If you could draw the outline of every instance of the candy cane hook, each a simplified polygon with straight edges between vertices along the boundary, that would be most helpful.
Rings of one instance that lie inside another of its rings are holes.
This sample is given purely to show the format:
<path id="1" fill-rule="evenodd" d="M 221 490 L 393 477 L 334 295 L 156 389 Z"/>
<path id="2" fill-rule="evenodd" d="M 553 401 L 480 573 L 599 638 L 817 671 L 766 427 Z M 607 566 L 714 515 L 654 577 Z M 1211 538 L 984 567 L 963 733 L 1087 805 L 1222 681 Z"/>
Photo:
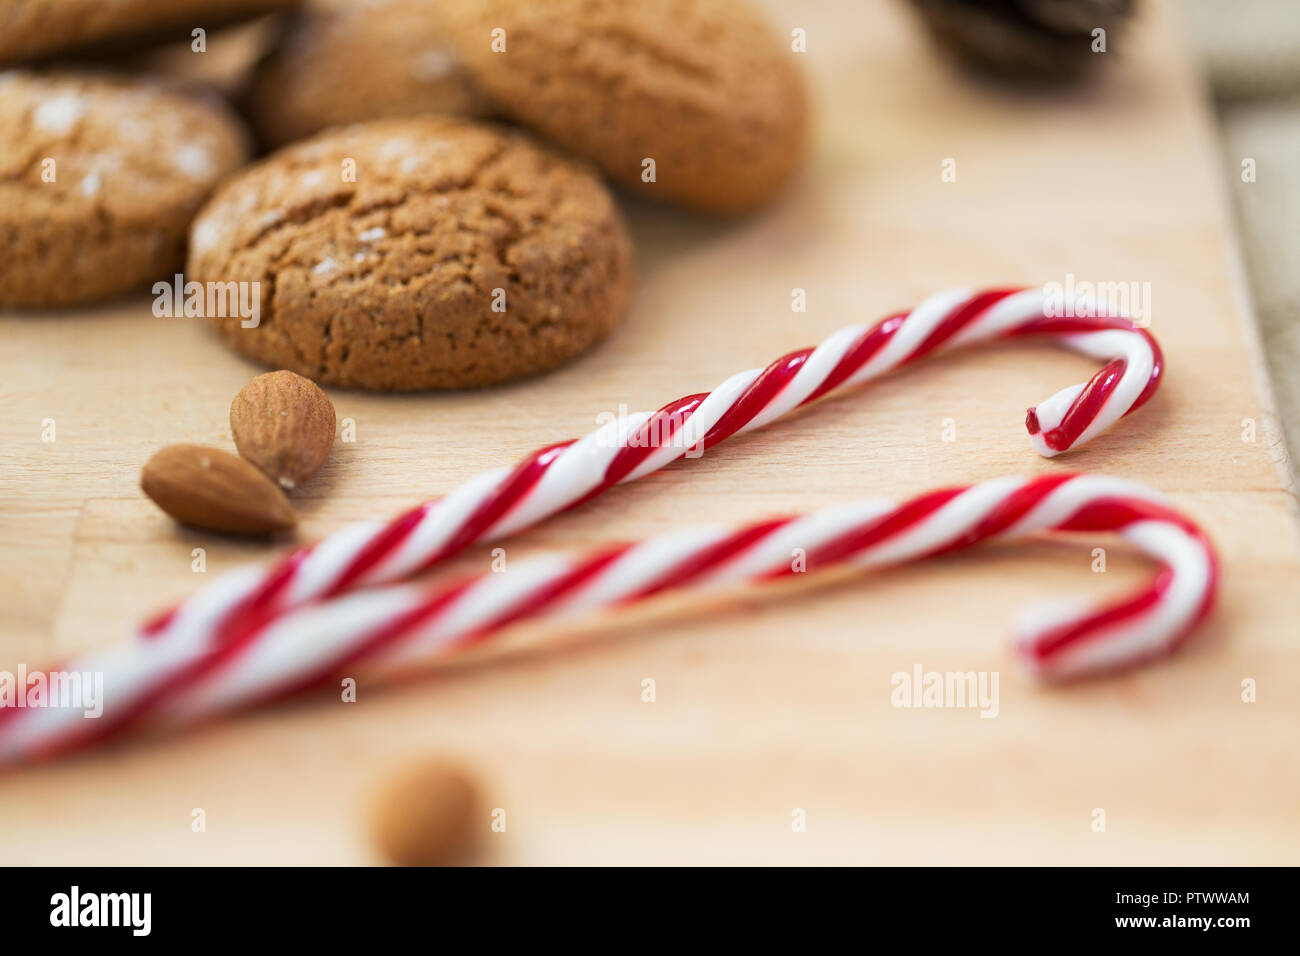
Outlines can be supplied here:
<path id="1" fill-rule="evenodd" d="M 293 609 L 236 634 L 196 679 L 155 686 L 154 709 L 166 723 L 185 723 L 307 689 L 342 673 L 383 676 L 421 666 L 525 620 L 563 619 L 676 591 L 719 589 L 793 575 L 792 551 L 803 549 L 809 572 L 845 563 L 865 570 L 900 564 L 993 541 L 1016 541 L 1041 532 L 1114 532 L 1164 566 L 1156 579 L 1123 600 L 1084 610 L 1040 609 L 1027 617 L 1016 650 L 1031 671 L 1049 679 L 1073 678 L 1128 667 L 1176 649 L 1211 610 L 1219 575 L 1212 543 L 1194 523 L 1168 506 L 1158 494 L 1134 482 L 1101 476 L 1058 474 L 1031 478 L 1007 478 L 932 492 L 905 502 L 866 501 L 733 529 L 699 526 L 579 557 L 546 556 L 517 563 L 506 573 L 486 573 L 454 583 L 373 588 Z M 0 733 L 0 756 L 15 757 L 98 740 L 123 728 L 124 723 L 85 721 L 76 729 L 54 711 L 33 711 L 31 719 Z M 150 658 L 169 654 L 165 643 L 132 642 L 123 648 L 91 655 L 71 669 L 104 671 L 109 701 L 152 680 L 159 671 Z"/>

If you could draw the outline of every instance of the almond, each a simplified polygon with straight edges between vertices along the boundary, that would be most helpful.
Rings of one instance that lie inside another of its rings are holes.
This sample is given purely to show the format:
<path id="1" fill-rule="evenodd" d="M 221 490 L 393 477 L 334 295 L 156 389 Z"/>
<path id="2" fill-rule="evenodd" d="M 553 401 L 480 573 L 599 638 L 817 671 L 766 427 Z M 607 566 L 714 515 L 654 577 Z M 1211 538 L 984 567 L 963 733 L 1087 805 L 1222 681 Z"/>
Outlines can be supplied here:
<path id="1" fill-rule="evenodd" d="M 424 758 L 413 762 L 399 774 L 388 780 L 373 804 L 371 830 L 373 838 L 386 862 L 402 866 L 427 866 L 452 865 L 469 862 L 475 853 L 478 834 L 477 819 L 480 813 L 480 796 L 472 778 L 462 767 L 438 758 Z"/>
<path id="2" fill-rule="evenodd" d="M 237 394 L 230 408 L 230 424 L 235 444 L 241 456 L 255 465 L 286 489 L 291 489 L 311 478 L 327 459 L 335 437 L 336 415 L 332 403 L 319 387 L 309 379 L 288 371 L 282 370 L 257 376 Z"/>
<path id="3" fill-rule="evenodd" d="M 161 449 L 143 466 L 141 489 L 166 513 L 180 522 L 211 530 L 239 533 L 265 533 L 292 528 L 296 523 L 296 516 L 285 494 L 255 466 L 228 452 L 200 445 L 178 444 Z"/>

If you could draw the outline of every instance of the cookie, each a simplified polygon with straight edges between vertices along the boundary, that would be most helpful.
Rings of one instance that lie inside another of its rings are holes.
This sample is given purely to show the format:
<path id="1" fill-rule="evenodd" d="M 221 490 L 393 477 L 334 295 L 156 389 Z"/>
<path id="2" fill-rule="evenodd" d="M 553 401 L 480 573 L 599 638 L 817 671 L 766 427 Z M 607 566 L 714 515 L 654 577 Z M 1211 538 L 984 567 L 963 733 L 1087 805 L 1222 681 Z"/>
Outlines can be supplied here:
<path id="1" fill-rule="evenodd" d="M 220 178 L 248 160 L 248 137 L 240 121 L 221 104 L 168 91 L 155 84 L 83 74 L 50 74 L 13 71 L 0 75 L 0 258 L 0 307 L 37 307 L 89 302 L 119 294 L 178 272 L 183 265 L 186 234 L 190 219 Z"/>
<path id="2" fill-rule="evenodd" d="M 437 16 L 439 5 L 425 0 L 316 0 L 288 21 L 280 45 L 256 70 L 248 91 L 248 112 L 262 141 L 275 147 L 331 127 L 382 118 L 435 113 L 479 117 L 488 115 L 488 102 L 448 44 Z"/>
<path id="3" fill-rule="evenodd" d="M 189 39 L 121 53 L 112 53 L 97 61 L 83 55 L 82 62 L 95 62 L 96 68 L 119 73 L 157 77 L 174 86 L 213 92 L 230 102 L 237 102 L 244 92 L 255 67 L 279 39 L 280 17 L 270 16 L 225 28 L 208 36 L 203 54 L 196 54 Z"/>
<path id="4" fill-rule="evenodd" d="M 24 63 L 108 42 L 162 42 L 188 37 L 195 27 L 209 29 L 296 5 L 299 0 L 9 0 L 0 6 L 0 65 Z"/>
<path id="5" fill-rule="evenodd" d="M 254 324 L 235 316 L 209 319 L 233 350 L 273 367 L 289 369 L 324 383 L 378 390 L 410 390 L 488 385 L 548 370 L 588 349 L 608 332 L 628 305 L 632 284 L 631 242 L 611 197 L 594 173 L 516 133 L 454 117 L 391 119 L 331 130 L 282 150 L 231 179 L 220 188 L 193 223 L 187 279 L 200 282 L 240 282 L 259 290 L 260 315 Z"/>
<path id="6" fill-rule="evenodd" d="M 741 0 L 553 0 L 544 4 L 526 0 L 443 0 L 438 7 L 461 55 L 501 111 L 567 149 L 595 161 L 609 177 L 642 193 L 717 213 L 740 213 L 768 201 L 786 184 L 799 165 L 806 148 L 808 119 L 805 92 L 792 47 Z"/>

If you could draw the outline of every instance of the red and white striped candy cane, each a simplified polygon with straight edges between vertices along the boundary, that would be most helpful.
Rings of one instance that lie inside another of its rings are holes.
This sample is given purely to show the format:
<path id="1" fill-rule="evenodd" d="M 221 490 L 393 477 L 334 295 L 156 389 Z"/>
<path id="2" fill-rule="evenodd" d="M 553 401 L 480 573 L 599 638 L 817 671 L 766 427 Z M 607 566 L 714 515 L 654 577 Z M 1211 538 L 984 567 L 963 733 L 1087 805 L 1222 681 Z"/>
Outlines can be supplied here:
<path id="1" fill-rule="evenodd" d="M 475 542 L 506 537 L 622 483 L 641 478 L 686 455 L 691 448 L 706 449 L 731 436 L 751 431 L 834 390 L 858 385 L 940 349 L 1010 337 L 1041 336 L 1108 363 L 1086 384 L 1067 387 L 1028 412 L 1027 424 L 1035 451 L 1049 457 L 1088 441 L 1152 397 L 1162 374 L 1163 355 L 1153 337 L 1124 317 L 1045 318 L 1043 291 L 1035 290 L 955 291 L 934 294 L 908 313 L 892 316 L 873 326 L 855 325 L 839 330 L 815 348 L 792 352 L 765 367 L 735 374 L 711 392 L 686 396 L 654 412 L 638 413 L 603 426 L 581 438 L 541 448 L 512 467 L 484 472 L 441 498 L 425 503 L 391 521 L 354 524 L 268 569 L 251 571 L 210 587 L 145 628 L 155 638 L 181 632 L 210 635 L 239 615 L 292 606 L 361 586 L 396 581 L 426 569 Z"/>
<path id="2" fill-rule="evenodd" d="M 891 316 L 872 326 L 861 324 L 840 329 L 815 348 L 792 352 L 765 367 L 735 374 L 711 392 L 686 396 L 654 412 L 638 413 L 605 425 L 582 438 L 541 448 L 512 467 L 485 472 L 449 492 L 388 522 L 372 521 L 351 525 L 269 567 L 250 566 L 228 573 L 141 629 L 144 641 L 167 644 L 167 653 L 141 653 L 157 670 L 122 688 L 121 720 L 151 707 L 159 688 L 199 677 L 235 633 L 284 610 L 361 587 L 398 581 L 428 568 L 476 542 L 506 537 L 620 484 L 648 475 L 696 449 L 706 449 L 733 435 L 753 430 L 834 390 L 859 385 L 933 352 L 1004 338 L 1041 336 L 1107 363 L 1087 384 L 1067 387 L 1028 412 L 1027 424 L 1034 448 L 1045 457 L 1079 446 L 1148 400 L 1160 381 L 1163 359 L 1155 339 L 1121 317 L 1061 318 L 1045 316 L 1046 296 L 1041 289 L 974 292 L 962 289 L 933 294 L 908 313 Z M 1080 310 L 1069 300 L 1060 309 L 1069 317 Z"/>
<path id="3" fill-rule="evenodd" d="M 913 561 L 994 540 L 1018 540 L 1040 532 L 1114 532 L 1164 566 L 1155 580 L 1124 600 L 1097 607 L 1041 608 L 1025 618 L 1017 650 L 1032 672 L 1051 679 L 1070 678 L 1127 667 L 1174 650 L 1211 609 L 1218 579 L 1216 555 L 1204 532 L 1148 488 L 1129 481 L 1102 476 L 1059 474 L 1030 478 L 1009 477 L 929 493 L 905 502 L 866 501 L 732 529 L 708 526 L 691 528 L 578 557 L 543 556 L 451 584 L 377 587 L 293 609 L 236 635 L 198 678 L 156 687 L 155 713 L 165 723 L 184 723 L 298 692 L 344 674 L 385 675 L 409 670 L 494 635 L 518 621 L 568 617 L 673 591 L 720 589 L 792 575 L 794 549 L 802 549 L 807 572 L 847 563 L 867 569 Z M 57 711 L 28 711 L 32 718 L 0 735 L 0 756 L 35 755 L 58 747 L 91 742 L 123 727 L 84 719 L 76 735 Z M 116 651 L 91 655 L 69 669 L 104 671 L 109 704 L 159 672 L 149 657 L 169 654 L 166 644 L 136 642 Z"/>

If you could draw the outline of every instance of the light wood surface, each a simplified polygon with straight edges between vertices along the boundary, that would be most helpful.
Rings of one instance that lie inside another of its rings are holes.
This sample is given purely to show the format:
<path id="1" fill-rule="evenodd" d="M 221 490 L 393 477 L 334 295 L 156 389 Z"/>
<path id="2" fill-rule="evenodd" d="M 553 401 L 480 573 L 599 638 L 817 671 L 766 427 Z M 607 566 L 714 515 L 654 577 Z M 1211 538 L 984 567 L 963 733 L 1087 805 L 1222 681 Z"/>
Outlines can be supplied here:
<path id="1" fill-rule="evenodd" d="M 1224 198 L 1230 179 L 1212 149 L 1209 119 L 1167 10 L 1153 2 L 1131 39 L 1114 43 L 1098 82 L 1082 90 L 1032 95 L 969 83 L 934 56 L 894 3 L 777 6 L 781 28 L 804 27 L 820 125 L 813 160 L 797 188 L 777 206 L 742 224 L 717 224 L 628 200 L 642 274 L 634 308 L 614 335 L 590 356 L 539 380 L 479 393 L 391 397 L 332 391 L 340 418 L 354 418 L 357 435 L 297 497 L 309 540 L 358 518 L 389 515 L 541 445 L 589 431 L 600 413 L 653 408 L 859 320 L 878 318 L 947 286 L 1087 280 L 1151 282 L 1154 331 L 1168 355 L 1168 379 L 1154 402 L 1084 450 L 1048 463 L 1031 453 L 1021 423 L 1025 407 L 1092 373 L 1092 363 L 1045 346 L 991 348 L 927 362 L 629 486 L 506 544 L 509 562 L 540 548 L 575 548 L 705 520 L 739 521 L 868 496 L 893 496 L 1005 474 L 1084 468 L 1148 481 L 1205 524 L 1221 550 L 1225 575 L 1219 611 L 1177 658 L 1132 675 L 1065 688 L 1038 688 L 1018 674 L 1005 640 L 1017 606 L 1045 595 L 1117 593 L 1151 569 L 1115 545 L 1105 575 L 1090 571 L 1092 540 L 1000 548 L 770 599 L 683 608 L 498 655 L 385 691 L 363 687 L 357 704 L 315 701 L 231 720 L 192 733 L 0 776 L 0 863 L 374 863 L 364 826 L 366 802 L 384 775 L 418 754 L 461 758 L 481 779 L 486 807 L 506 810 L 507 832 L 483 835 L 485 862 L 1087 863 L 1298 863 L 1300 780 L 1294 741 L 1300 717 L 1300 534 Z M 162 445 L 183 440 L 229 447 L 228 401 L 257 369 L 227 352 L 193 320 L 154 318 L 145 298 L 109 308 L 0 319 L 0 668 L 119 640 L 140 617 L 270 549 L 175 527 L 138 492 L 139 466 Z M 890 676 L 919 664 L 927 670 L 1000 672 L 999 715 L 891 707 Z M 194 547 L 206 548 L 206 576 L 190 571 Z M 808 312 L 790 311 L 794 287 L 807 290 Z M 1242 680 L 1258 682 L 1258 703 L 1242 703 Z M 956 159 L 957 182 L 941 183 L 941 162 Z M 656 681 L 657 703 L 641 703 L 641 681 Z M 485 547 L 455 565 L 486 568 Z M 191 832 L 191 810 L 202 807 L 208 830 Z M 791 832 L 794 809 L 807 812 L 807 833 Z M 57 441 L 42 443 L 42 420 L 56 420 Z M 1106 832 L 1092 832 L 1093 809 L 1106 811 Z M 1243 442 L 1243 419 L 1257 422 L 1257 441 Z M 955 421 L 957 441 L 943 441 L 943 420 Z"/>

